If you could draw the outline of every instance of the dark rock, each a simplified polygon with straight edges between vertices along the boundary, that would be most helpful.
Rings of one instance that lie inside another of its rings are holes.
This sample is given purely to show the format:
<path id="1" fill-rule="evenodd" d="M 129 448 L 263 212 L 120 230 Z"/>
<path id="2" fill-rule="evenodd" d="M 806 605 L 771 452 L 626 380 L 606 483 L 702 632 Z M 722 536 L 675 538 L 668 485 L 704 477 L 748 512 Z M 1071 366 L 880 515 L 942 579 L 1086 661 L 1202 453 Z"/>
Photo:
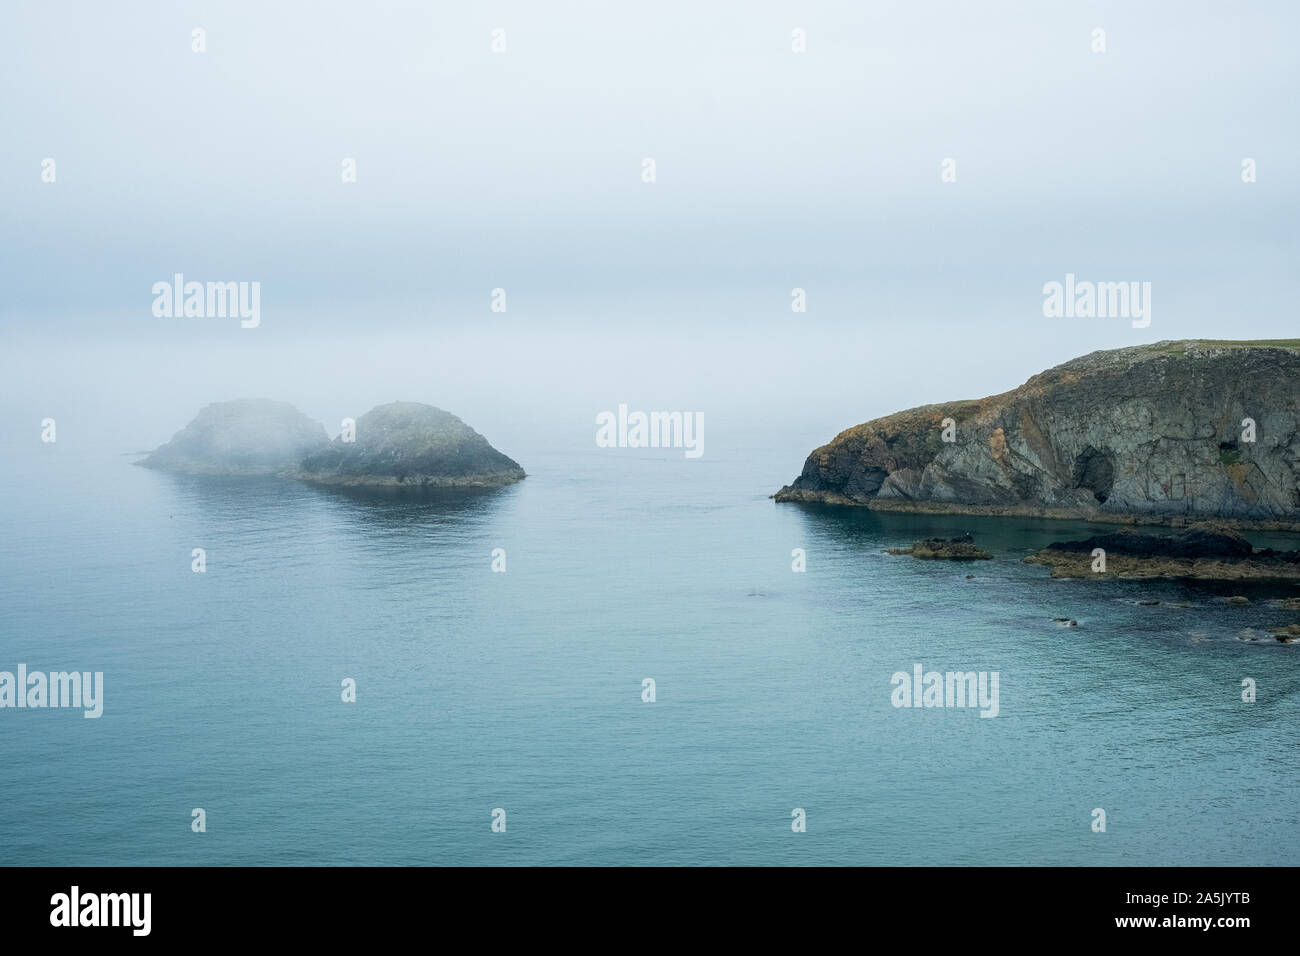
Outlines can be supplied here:
<path id="1" fill-rule="evenodd" d="M 1228 581 L 1251 580 L 1269 581 L 1300 580 L 1300 551 L 1281 552 L 1270 549 L 1256 550 L 1236 531 L 1215 525 L 1201 524 L 1163 534 L 1121 532 L 1100 535 L 1077 541 L 1057 542 L 1025 558 L 1026 563 L 1046 564 L 1052 568 L 1052 577 L 1114 577 L 1164 579 L 1184 578 Z M 1104 572 L 1094 572 L 1092 551 L 1100 548 L 1106 552 Z M 1249 604 L 1250 600 L 1242 595 L 1224 599 L 1231 604 Z"/>
<path id="2" fill-rule="evenodd" d="M 886 549 L 886 553 L 898 555 L 909 555 L 925 560 L 954 560 L 958 561 L 989 560 L 993 558 L 992 554 L 977 547 L 969 533 L 949 539 L 934 538 L 914 542 L 911 547 L 902 549 Z"/>
<path id="3" fill-rule="evenodd" d="M 1207 525 L 1197 525 L 1165 534 L 1142 533 L 1126 531 L 1104 534 L 1077 541 L 1051 543 L 1049 547 L 1058 551 L 1091 553 L 1095 548 L 1101 548 L 1110 554 L 1120 554 L 1141 557 L 1157 557 L 1199 559 L 1204 558 L 1243 558 L 1253 555 L 1253 549 L 1249 542 L 1235 530 Z"/>
<path id="4" fill-rule="evenodd" d="M 1271 628 L 1269 630 L 1277 642 L 1286 643 L 1295 643 L 1300 640 L 1300 625 L 1294 624 L 1284 626 Z"/>

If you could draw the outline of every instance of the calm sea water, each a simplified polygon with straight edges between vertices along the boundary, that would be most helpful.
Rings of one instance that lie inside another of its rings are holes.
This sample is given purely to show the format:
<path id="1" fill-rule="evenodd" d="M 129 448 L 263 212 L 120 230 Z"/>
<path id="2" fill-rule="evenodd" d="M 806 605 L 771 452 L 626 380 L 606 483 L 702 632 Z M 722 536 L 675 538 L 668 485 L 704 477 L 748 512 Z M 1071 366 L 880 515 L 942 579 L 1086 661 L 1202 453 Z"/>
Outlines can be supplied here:
<path id="1" fill-rule="evenodd" d="M 1048 580 L 1046 569 L 1020 563 L 1027 549 L 1090 529 L 1058 522 L 900 516 L 775 504 L 766 496 L 796 473 L 813 439 L 711 440 L 705 458 L 591 447 L 502 447 L 525 462 L 530 478 L 495 494 L 435 500 L 348 496 L 273 480 L 194 480 L 137 469 L 119 447 L 90 448 L 61 436 L 58 445 L 13 444 L 0 477 L 0 669 L 104 671 L 104 717 L 88 721 L 77 711 L 0 710 L 0 861 L 9 864 L 1295 864 L 1300 844 L 1300 646 L 1242 642 L 1241 631 L 1300 619 L 1257 592 L 1250 606 L 1230 606 L 1216 588 Z M 999 671 L 1000 716 L 981 720 L 976 710 L 892 708 L 890 675 L 919 663 L 933 670 Z M 998 558 L 972 567 L 883 555 L 881 548 L 970 529 Z M 807 573 L 791 573 L 791 549 L 807 549 Z M 193 547 L 207 549 L 207 573 L 190 572 Z M 1258 681 L 1258 702 L 1239 700 L 1244 677 Z M 341 702 L 341 680 L 356 679 L 358 702 Z M 207 833 L 190 832 L 194 807 L 207 811 Z M 1090 831 L 1094 807 L 1107 810 L 1107 833 Z M 491 572 L 492 549 L 506 549 L 507 573 Z M 807 833 L 790 831 L 794 807 L 807 811 Z M 507 810 L 507 833 L 490 832 L 496 807 Z M 656 680 L 657 702 L 641 702 L 643 678 Z M 1191 608 L 1138 605 L 1148 599 L 1191 602 Z"/>

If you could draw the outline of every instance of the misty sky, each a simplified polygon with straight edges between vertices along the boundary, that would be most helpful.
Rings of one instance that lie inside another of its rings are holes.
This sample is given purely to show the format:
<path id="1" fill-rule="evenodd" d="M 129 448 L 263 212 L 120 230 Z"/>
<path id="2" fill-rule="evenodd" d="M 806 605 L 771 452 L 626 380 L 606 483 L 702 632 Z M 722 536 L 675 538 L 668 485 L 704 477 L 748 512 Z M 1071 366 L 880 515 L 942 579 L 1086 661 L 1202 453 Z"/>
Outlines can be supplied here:
<path id="1" fill-rule="evenodd" d="M 501 437 L 592 431 L 591 416 L 619 404 L 714 412 L 719 422 L 783 421 L 821 436 L 909 405 L 1002 392 L 1049 365 L 1095 349 L 1184 337 L 1280 337 L 1297 334 L 1298 4 L 1291 2 L 830 2 L 478 3 L 50 2 L 7 5 L 0 34 L 0 396 L 6 433 L 56 413 L 112 430 L 126 451 L 161 443 L 208 401 L 260 395 L 291 401 L 336 432 L 338 419 L 400 397 L 449 408 L 513 454 Z M 1044 319 L 1042 286 L 1070 272 L 1088 280 L 1152 282 L 1152 325 L 1134 330 L 1125 319 Z M 261 327 L 247 331 L 228 318 L 155 318 L 150 287 L 179 271 L 188 279 L 261 282 Z M 808 312 L 790 312 L 790 289 L 807 289 Z M 490 313 L 490 292 L 507 289 L 508 313 Z M 807 30 L 807 54 L 791 53 L 793 28 Z M 343 158 L 356 158 L 357 183 L 340 182 Z M 1258 182 L 1241 182 L 1242 158 L 1256 159 Z M 957 183 L 940 182 L 940 162 L 956 159 Z M 492 29 L 505 29 L 506 53 L 491 53 Z M 193 28 L 206 29 L 206 53 L 191 51 Z M 1091 52 L 1093 28 L 1106 30 L 1106 53 Z M 657 182 L 641 182 L 644 157 L 656 160 Z M 56 160 L 56 182 L 41 182 L 43 159 Z"/>

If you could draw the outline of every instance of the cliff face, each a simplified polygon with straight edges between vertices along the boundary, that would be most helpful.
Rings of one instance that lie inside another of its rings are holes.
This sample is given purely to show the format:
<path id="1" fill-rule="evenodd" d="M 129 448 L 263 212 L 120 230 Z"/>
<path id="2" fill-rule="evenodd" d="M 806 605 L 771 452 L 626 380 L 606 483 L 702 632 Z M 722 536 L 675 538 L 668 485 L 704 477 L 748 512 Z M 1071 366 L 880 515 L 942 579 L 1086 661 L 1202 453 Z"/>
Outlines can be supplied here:
<path id="1" fill-rule="evenodd" d="M 263 399 L 247 399 L 211 404 L 202 409 L 192 421 L 169 441 L 137 464 L 150 468 L 197 475 L 274 475 L 293 469 L 302 456 L 327 444 L 328 436 L 323 426 L 304 415 L 290 404 Z"/>
<path id="2" fill-rule="evenodd" d="M 1268 342 L 1172 342 L 1092 353 L 1039 374 L 1015 390 L 985 399 L 924 406 L 877 419 L 845 431 L 809 456 L 800 477 L 773 496 L 779 501 L 815 501 L 899 510 L 1018 514 L 1160 521 L 1211 517 L 1248 522 L 1300 523 L 1300 339 Z M 1254 421 L 1254 442 L 1243 426 L 1247 418 Z M 945 441 L 944 419 L 952 423 Z"/>
<path id="3" fill-rule="evenodd" d="M 318 484 L 358 487 L 492 487 L 511 483 L 526 477 L 519 464 L 492 447 L 485 439 L 456 416 L 435 407 L 421 403 L 397 402 L 372 409 L 356 421 L 355 442 L 344 442 L 341 435 L 324 448 L 303 458 L 295 477 Z"/>

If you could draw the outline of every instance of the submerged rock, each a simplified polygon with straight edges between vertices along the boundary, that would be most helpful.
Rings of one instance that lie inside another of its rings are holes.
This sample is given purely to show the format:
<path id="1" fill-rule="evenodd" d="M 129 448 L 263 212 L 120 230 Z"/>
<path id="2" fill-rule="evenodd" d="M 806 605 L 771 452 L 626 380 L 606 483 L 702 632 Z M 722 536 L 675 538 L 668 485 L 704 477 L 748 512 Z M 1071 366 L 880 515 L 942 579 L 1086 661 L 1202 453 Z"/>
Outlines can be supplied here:
<path id="1" fill-rule="evenodd" d="M 779 501 L 807 501 L 866 506 L 882 510 L 1048 516 L 1153 523 L 1178 523 L 1211 517 L 1283 527 L 1300 526 L 1300 340 L 1256 342 L 1208 341 L 1167 342 L 1092 353 L 1039 374 L 1015 390 L 987 398 L 923 406 L 889 415 L 849 429 L 809 455 L 800 476 L 773 496 Z M 1248 440 L 1242 440 L 1245 419 L 1254 423 Z"/>
<path id="2" fill-rule="evenodd" d="M 423 403 L 397 402 L 372 409 L 356 421 L 354 442 L 344 442 L 340 437 L 302 459 L 295 476 L 310 483 L 361 488 L 454 488 L 497 487 L 521 480 L 526 476 L 519 464 L 492 447 L 486 439 L 453 414 Z"/>
<path id="3" fill-rule="evenodd" d="M 954 560 L 958 561 L 991 560 L 994 555 L 977 547 L 971 535 L 968 534 L 948 539 L 935 538 L 915 541 L 910 548 L 896 549 L 885 549 L 887 553 L 897 555 L 908 555 L 925 560 Z"/>
<path id="4" fill-rule="evenodd" d="M 304 455 L 327 446 L 328 436 L 323 425 L 310 419 L 288 403 L 262 399 L 245 399 L 210 404 L 168 442 L 135 464 L 151 468 L 195 475 L 256 476 L 281 474 L 293 470 Z"/>
<path id="5" fill-rule="evenodd" d="M 1270 632 L 1277 641 L 1283 643 L 1295 643 L 1300 640 L 1300 625 L 1294 624 L 1284 626 L 1271 628 Z"/>

